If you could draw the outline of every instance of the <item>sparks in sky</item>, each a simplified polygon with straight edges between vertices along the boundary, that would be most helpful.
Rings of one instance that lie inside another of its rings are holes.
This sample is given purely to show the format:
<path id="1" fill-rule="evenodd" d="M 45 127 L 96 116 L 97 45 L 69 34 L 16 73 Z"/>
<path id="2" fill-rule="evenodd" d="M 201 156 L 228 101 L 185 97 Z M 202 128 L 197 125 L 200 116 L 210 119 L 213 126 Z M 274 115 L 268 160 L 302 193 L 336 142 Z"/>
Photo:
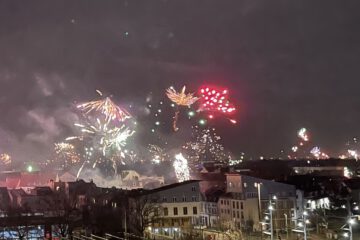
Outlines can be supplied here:
<path id="1" fill-rule="evenodd" d="M 309 141 L 308 132 L 307 134 L 307 129 L 305 128 L 301 128 L 298 132 L 298 137 L 302 139 L 302 140 L 306 142 Z"/>
<path id="2" fill-rule="evenodd" d="M 166 90 L 166 94 L 169 99 L 174 103 L 179 106 L 185 106 L 189 107 L 197 101 L 198 99 L 199 98 L 195 97 L 193 93 L 185 93 L 186 89 L 186 86 L 184 86 L 181 91 L 182 92 L 178 92 L 172 87 L 171 87 Z"/>
<path id="3" fill-rule="evenodd" d="M 186 88 L 184 85 L 181 92 L 177 92 L 173 87 L 171 87 L 166 90 L 166 94 L 169 99 L 175 104 L 178 106 L 185 106 L 189 107 L 197 101 L 198 99 L 199 98 L 195 97 L 193 93 L 185 93 L 186 89 Z M 173 129 L 175 132 L 179 130 L 179 129 L 177 126 L 180 110 L 177 108 L 175 112 L 175 114 L 173 118 Z"/>
<path id="4" fill-rule="evenodd" d="M 186 156 L 190 162 L 189 162 L 191 169 L 195 169 L 200 167 L 207 163 L 212 163 L 226 165 L 228 164 L 230 158 L 230 154 L 226 151 L 224 147 L 220 142 L 221 138 L 216 132 L 215 128 L 207 128 L 203 129 L 195 125 L 192 129 L 192 141 L 187 142 L 183 147 L 183 151 Z"/>
<path id="5" fill-rule="evenodd" d="M 188 163 L 187 159 L 181 154 L 183 153 L 180 153 L 175 155 L 175 160 L 173 164 L 173 165 L 178 182 L 182 182 L 185 181 L 190 180 L 190 175 Z"/>
<path id="6" fill-rule="evenodd" d="M 126 110 L 119 107 L 109 98 L 106 98 L 98 101 L 93 101 L 78 105 L 78 109 L 80 109 L 82 114 L 80 123 L 73 124 L 80 130 L 80 134 L 77 136 L 68 137 L 67 141 L 79 140 L 83 143 L 85 151 L 84 155 L 85 159 L 83 165 L 80 167 L 78 175 L 80 174 L 86 163 L 91 163 L 93 168 L 97 166 L 98 163 L 105 163 L 102 165 L 109 166 L 110 161 L 116 176 L 117 172 L 117 166 L 118 162 L 124 163 L 124 159 L 130 154 L 130 160 L 134 154 L 125 148 L 128 138 L 132 136 L 135 132 L 133 129 L 135 125 L 130 127 L 131 119 L 130 121 L 131 115 Z M 101 92 L 98 93 L 102 96 Z"/>
<path id="7" fill-rule="evenodd" d="M 199 111 L 205 111 L 210 113 L 208 116 L 209 119 L 213 119 L 215 113 L 227 114 L 233 114 L 236 109 L 234 105 L 230 102 L 228 94 L 229 93 L 227 89 L 223 89 L 223 90 L 217 88 L 205 87 L 200 89 L 200 106 L 198 110 Z M 228 118 L 231 123 L 236 124 L 236 120 Z"/>
<path id="8" fill-rule="evenodd" d="M 129 113 L 124 109 L 123 109 L 118 106 L 108 97 L 106 97 L 106 98 L 98 100 L 88 102 L 77 105 L 77 108 L 84 112 L 88 114 L 94 111 L 99 112 L 105 115 L 105 120 L 108 122 L 114 120 L 120 121 L 121 122 L 131 117 Z M 102 95 L 101 91 L 96 90 L 100 95 L 101 97 Z"/>
<path id="9" fill-rule="evenodd" d="M 348 152 L 349 155 L 356 160 L 358 160 L 358 155 L 356 150 L 349 149 Z"/>
<path id="10" fill-rule="evenodd" d="M 109 122 L 102 122 L 98 117 L 95 123 L 91 124 L 87 123 L 86 125 L 82 124 L 75 124 L 75 126 L 79 127 L 83 135 L 80 137 L 83 139 L 88 138 L 92 139 L 92 144 L 94 144 L 95 149 L 99 149 L 104 157 L 109 159 L 113 159 L 113 155 L 119 154 L 122 157 L 126 155 L 123 148 L 125 147 L 127 139 L 132 136 L 136 132 L 127 127 L 124 125 L 117 127 L 113 126 L 109 126 Z M 96 166 L 96 163 L 101 159 L 96 159 L 93 166 Z"/>
<path id="11" fill-rule="evenodd" d="M 298 151 L 298 147 L 297 146 L 293 146 L 292 149 L 292 150 L 294 153 Z"/>
<path id="12" fill-rule="evenodd" d="M 151 155 L 151 162 L 156 164 L 160 164 L 162 162 L 166 161 L 170 158 L 168 154 L 166 153 L 165 149 L 160 147 L 160 146 L 152 144 L 149 144 L 148 149 Z"/>
<path id="13" fill-rule="evenodd" d="M 5 165 L 10 165 L 12 161 L 11 157 L 10 155 L 6 153 L 2 153 L 1 155 L 0 153 L 0 162 Z"/>
<path id="14" fill-rule="evenodd" d="M 80 155 L 76 150 L 74 145 L 66 142 L 63 142 L 59 143 L 55 143 L 54 149 L 55 151 L 54 162 L 61 165 L 63 167 L 72 166 L 72 165 L 80 162 Z"/>

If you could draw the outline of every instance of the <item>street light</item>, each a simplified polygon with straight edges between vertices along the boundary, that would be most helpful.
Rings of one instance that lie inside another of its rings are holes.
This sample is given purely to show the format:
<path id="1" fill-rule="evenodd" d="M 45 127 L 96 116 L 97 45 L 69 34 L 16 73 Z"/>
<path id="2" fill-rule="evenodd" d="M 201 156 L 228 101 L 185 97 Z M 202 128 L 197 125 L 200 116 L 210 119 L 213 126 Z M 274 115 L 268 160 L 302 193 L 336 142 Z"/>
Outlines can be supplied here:
<path id="1" fill-rule="evenodd" d="M 287 215 L 288 214 L 284 213 L 285 218 L 285 222 L 286 234 L 288 240 L 288 226 L 287 219 Z"/>
<path id="2" fill-rule="evenodd" d="M 275 239 L 274 238 L 273 233 L 273 213 L 272 213 L 274 209 L 272 205 L 270 204 L 272 204 L 270 200 L 269 212 L 270 210 L 270 232 L 271 240 Z"/>
<path id="3" fill-rule="evenodd" d="M 352 225 L 356 224 L 355 223 L 355 220 L 352 218 L 350 218 L 348 222 L 349 228 L 349 239 L 352 240 L 353 240 L 353 236 Z"/>
<path id="4" fill-rule="evenodd" d="M 258 201 L 259 217 L 259 221 L 260 221 L 262 217 L 261 216 L 261 187 L 262 183 L 259 183 L 255 182 L 254 185 L 257 189 L 258 195 Z"/>
<path id="5" fill-rule="evenodd" d="M 307 240 L 307 224 L 310 223 L 309 220 L 306 219 L 306 218 L 308 214 L 305 210 L 303 213 L 303 226 L 304 236 L 304 240 Z"/>

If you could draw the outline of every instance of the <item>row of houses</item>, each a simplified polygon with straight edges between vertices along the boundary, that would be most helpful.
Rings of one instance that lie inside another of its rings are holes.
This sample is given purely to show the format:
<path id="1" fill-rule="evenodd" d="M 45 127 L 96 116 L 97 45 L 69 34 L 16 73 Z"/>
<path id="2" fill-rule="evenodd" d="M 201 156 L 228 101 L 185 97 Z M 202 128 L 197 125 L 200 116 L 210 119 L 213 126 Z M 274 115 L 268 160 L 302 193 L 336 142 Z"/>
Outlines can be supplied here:
<path id="1" fill-rule="evenodd" d="M 4 227 L 9 223 L 5 220 L 11 210 L 18 208 L 31 219 L 36 217 L 36 224 L 47 224 L 51 222 L 51 226 L 46 227 L 50 233 L 57 221 L 63 224 L 72 225 L 69 232 L 85 226 L 93 232 L 131 232 L 139 235 L 145 232 L 159 236 L 177 237 L 194 230 L 214 230 L 223 232 L 230 229 L 236 231 L 263 231 L 263 223 L 271 200 L 273 204 L 273 223 L 275 231 L 293 228 L 296 224 L 296 219 L 301 216 L 304 208 L 328 208 L 330 203 L 328 198 L 317 199 L 313 196 L 308 197 L 293 185 L 249 176 L 236 173 L 207 173 L 201 176 L 201 180 L 193 180 L 162 186 L 151 190 L 137 189 L 130 190 L 113 188 L 100 188 L 94 183 L 81 180 L 69 181 L 51 180 L 42 186 L 28 187 L 0 188 L 0 212 L 2 217 L 0 223 Z M 67 216 L 76 213 L 72 220 Z M 43 217 L 43 221 L 39 221 L 39 217 Z M 52 217 L 52 221 L 47 220 Z"/>

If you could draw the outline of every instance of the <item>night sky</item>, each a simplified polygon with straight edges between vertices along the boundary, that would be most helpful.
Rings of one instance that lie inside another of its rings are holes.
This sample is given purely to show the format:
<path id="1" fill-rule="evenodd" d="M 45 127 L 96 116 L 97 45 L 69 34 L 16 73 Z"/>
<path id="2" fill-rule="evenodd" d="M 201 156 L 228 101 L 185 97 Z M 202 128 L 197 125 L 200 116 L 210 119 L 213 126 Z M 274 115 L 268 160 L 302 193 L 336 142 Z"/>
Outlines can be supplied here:
<path id="1" fill-rule="evenodd" d="M 61 141 L 70 134 L 77 117 L 73 110 L 74 103 L 96 98 L 95 88 L 111 95 L 116 103 L 142 105 L 150 91 L 156 96 L 162 96 L 166 88 L 173 85 L 179 88 L 186 84 L 193 92 L 202 84 L 210 83 L 230 88 L 231 97 L 239 107 L 237 114 L 238 125 L 234 126 L 220 119 L 214 125 L 222 136 L 225 144 L 234 154 L 244 151 L 250 156 L 277 156 L 281 149 L 289 150 L 296 141 L 296 132 L 301 126 L 309 129 L 313 142 L 335 156 L 345 149 L 345 142 L 355 136 L 360 136 L 360 66 L 360 2 L 327 0 L 319 1 L 265 1 L 254 0 L 214 1 L 208 0 L 186 1 L 182 0 L 166 1 L 87 1 L 0 1 L 0 151 L 10 152 L 16 160 L 32 160 L 45 158 L 54 142 Z M 152 142 L 151 137 L 146 137 L 145 141 Z M 169 122 L 173 113 L 169 112 Z"/>

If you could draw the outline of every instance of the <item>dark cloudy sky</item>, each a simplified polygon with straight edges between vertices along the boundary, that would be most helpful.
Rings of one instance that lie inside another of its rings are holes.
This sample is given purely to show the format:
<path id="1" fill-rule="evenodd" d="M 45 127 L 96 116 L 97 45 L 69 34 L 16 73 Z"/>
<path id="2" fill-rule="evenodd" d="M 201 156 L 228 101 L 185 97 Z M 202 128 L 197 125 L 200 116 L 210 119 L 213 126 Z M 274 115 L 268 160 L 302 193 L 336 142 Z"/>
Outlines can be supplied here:
<path id="1" fill-rule="evenodd" d="M 319 1 L 269 1 L 252 0 L 216 1 L 208 0 L 186 1 L 182 0 L 126 1 L 9 1 L 1 0 L 0 8 L 0 151 L 10 151 L 18 159 L 36 159 L 45 156 L 53 142 L 62 140 L 70 131 L 77 116 L 71 111 L 71 105 L 76 101 L 84 101 L 95 97 L 95 88 L 114 95 L 114 99 L 119 102 L 142 102 L 150 91 L 160 96 L 168 85 L 181 86 L 185 84 L 194 89 L 207 82 L 228 86 L 240 109 L 237 117 L 239 124 L 235 127 L 225 123 L 218 126 L 228 147 L 235 153 L 241 151 L 254 155 L 275 155 L 282 149 L 288 149 L 296 140 L 296 130 L 304 126 L 311 131 L 314 142 L 332 154 L 336 154 L 343 149 L 345 141 L 360 134 L 359 90 L 360 86 L 360 2 L 327 0 Z"/>

